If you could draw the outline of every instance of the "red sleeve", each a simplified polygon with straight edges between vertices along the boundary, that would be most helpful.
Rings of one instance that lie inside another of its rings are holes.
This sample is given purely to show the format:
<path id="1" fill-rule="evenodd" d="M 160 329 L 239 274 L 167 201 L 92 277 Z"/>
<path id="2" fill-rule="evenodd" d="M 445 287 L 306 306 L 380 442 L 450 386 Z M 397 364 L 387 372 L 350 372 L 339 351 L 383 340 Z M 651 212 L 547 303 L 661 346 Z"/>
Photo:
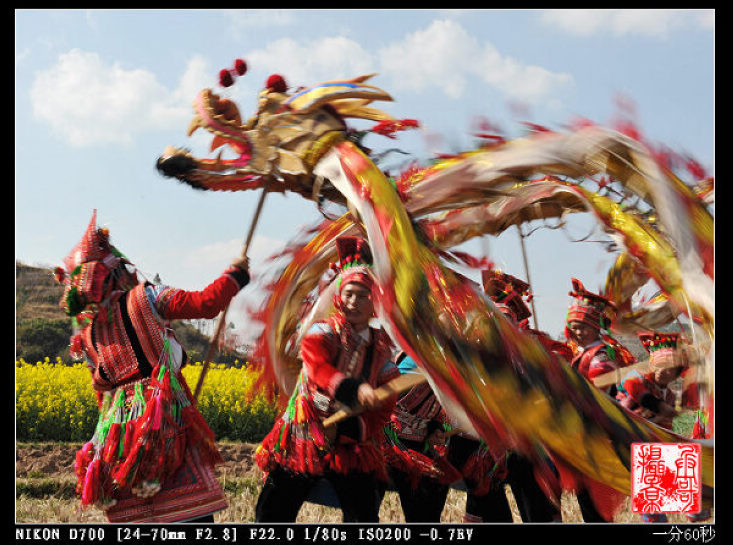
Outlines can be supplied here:
<path id="1" fill-rule="evenodd" d="M 335 334 L 326 323 L 318 323 L 313 325 L 301 341 L 300 354 L 309 381 L 334 398 L 337 387 L 347 375 L 337 370 L 331 363 L 337 357 L 337 346 Z"/>
<path id="2" fill-rule="evenodd" d="M 163 318 L 168 320 L 179 319 L 213 318 L 226 308 L 231 300 L 249 281 L 247 273 L 238 269 L 231 267 L 207 287 L 200 291 L 189 291 L 173 288 L 167 288 L 160 292 L 155 301 L 155 308 Z"/>
<path id="3" fill-rule="evenodd" d="M 362 435 L 363 439 L 377 436 L 388 423 L 396 402 L 397 396 L 391 396 L 377 409 L 366 411 L 360 415 L 360 423 L 362 427 Z"/>
<path id="4" fill-rule="evenodd" d="M 537 337 L 547 351 L 552 352 L 556 355 L 563 358 L 568 362 L 571 362 L 573 358 L 573 351 L 567 344 L 553 339 L 544 332 L 536 330 L 528 330 Z"/>
<path id="5" fill-rule="evenodd" d="M 631 376 L 623 380 L 622 385 L 623 388 L 634 401 L 640 404 L 643 394 L 651 394 L 651 393 L 640 376 Z"/>
<path id="6" fill-rule="evenodd" d="M 591 360 L 588 369 L 588 379 L 592 381 L 595 378 L 606 373 L 616 370 L 619 367 L 612 361 L 608 357 L 605 351 L 601 348 Z"/>

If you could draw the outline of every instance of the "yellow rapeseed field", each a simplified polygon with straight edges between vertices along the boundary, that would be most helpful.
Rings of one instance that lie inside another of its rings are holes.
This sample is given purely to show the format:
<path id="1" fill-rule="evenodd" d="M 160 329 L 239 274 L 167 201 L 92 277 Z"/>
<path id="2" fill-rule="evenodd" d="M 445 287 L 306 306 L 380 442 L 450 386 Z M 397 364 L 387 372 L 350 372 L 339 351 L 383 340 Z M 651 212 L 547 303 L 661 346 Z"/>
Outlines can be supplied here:
<path id="1" fill-rule="evenodd" d="M 66 364 L 59 358 L 52 362 L 48 357 L 32 365 L 21 359 L 16 362 L 16 432 L 18 441 L 85 441 L 92 437 L 98 416 L 96 396 L 91 386 L 90 372 L 83 363 Z M 263 394 L 255 394 L 248 399 L 257 376 L 256 372 L 247 367 L 238 368 L 212 364 L 208 370 L 199 399 L 199 409 L 218 439 L 228 439 L 233 441 L 258 442 L 272 427 L 277 412 L 276 401 L 268 401 Z M 200 362 L 183 367 L 183 375 L 193 392 L 203 368 Z"/>

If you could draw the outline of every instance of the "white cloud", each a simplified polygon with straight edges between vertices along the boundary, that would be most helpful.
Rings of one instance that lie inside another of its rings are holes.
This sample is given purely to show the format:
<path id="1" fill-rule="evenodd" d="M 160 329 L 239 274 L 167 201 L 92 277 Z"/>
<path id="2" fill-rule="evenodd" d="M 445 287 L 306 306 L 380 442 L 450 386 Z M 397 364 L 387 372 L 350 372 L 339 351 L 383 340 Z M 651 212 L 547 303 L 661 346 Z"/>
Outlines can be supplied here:
<path id="1" fill-rule="evenodd" d="M 339 36 L 324 38 L 303 44 L 289 38 L 281 39 L 268 44 L 265 48 L 248 53 L 247 58 L 251 66 L 266 66 L 270 72 L 282 74 L 290 86 L 311 85 L 320 81 L 342 78 L 350 78 L 374 71 L 371 55 L 356 42 L 347 38 Z"/>
<path id="2" fill-rule="evenodd" d="M 352 39 L 342 36 L 331 36 L 307 42 L 299 42 L 289 38 L 277 40 L 247 54 L 249 66 L 266 66 L 272 72 L 281 73 L 292 87 L 333 79 L 353 77 L 374 72 L 391 77 L 389 89 L 427 90 L 437 88 L 452 98 L 461 97 L 468 85 L 475 85 L 477 79 L 521 101 L 535 102 L 573 83 L 569 74 L 557 73 L 504 56 L 488 42 L 481 42 L 454 21 L 435 21 L 426 29 L 410 34 L 375 53 L 370 52 Z M 48 124 L 57 135 L 70 144 L 79 147 L 110 144 L 131 144 L 142 132 L 166 129 L 183 130 L 191 116 L 191 102 L 200 89 L 211 85 L 211 68 L 202 56 L 192 57 L 175 89 L 168 88 L 150 71 L 125 67 L 102 59 L 97 53 L 75 49 L 59 56 L 56 65 L 37 73 L 30 92 L 35 117 Z"/>
<path id="3" fill-rule="evenodd" d="M 178 87 L 172 92 L 172 98 L 176 104 L 185 103 L 190 113 L 190 105 L 193 101 L 195 96 L 204 88 L 212 86 L 212 70 L 207 60 L 202 55 L 195 55 L 188 63 L 184 72 L 179 81 Z"/>
<path id="4" fill-rule="evenodd" d="M 590 10 L 580 9 L 566 9 L 542 11 L 540 18 L 544 24 L 556 27 L 563 31 L 573 34 L 584 36 L 609 33 L 621 36 L 632 34 L 653 37 L 665 37 L 675 30 L 686 28 L 714 28 L 714 10 L 674 10 L 652 9 Z"/>
<path id="5" fill-rule="evenodd" d="M 229 17 L 231 26 L 237 31 L 238 29 L 288 26 L 297 23 L 296 13 L 290 10 L 280 10 L 267 9 L 263 10 L 224 10 L 224 13 Z"/>
<path id="6" fill-rule="evenodd" d="M 466 74 L 470 71 L 474 53 L 480 49 L 478 42 L 459 25 L 451 21 L 436 21 L 426 29 L 409 34 L 404 40 L 391 44 L 380 51 L 380 65 L 383 72 L 392 76 L 397 86 L 419 90 L 423 90 L 434 85 L 441 87 L 444 92 L 454 98 L 461 95 L 466 85 Z"/>
<path id="7" fill-rule="evenodd" d="M 189 270 L 198 276 L 194 271 L 211 271 L 212 276 L 225 268 L 242 253 L 245 233 L 241 239 L 234 239 L 214 243 L 191 249 L 182 256 L 182 267 Z M 252 238 L 248 252 L 248 256 L 253 270 L 271 256 L 283 248 L 285 244 L 284 241 L 256 234 Z"/>
<path id="8" fill-rule="evenodd" d="M 572 78 L 569 74 L 555 73 L 541 67 L 522 63 L 518 60 L 502 56 L 490 42 L 481 43 L 455 21 L 434 21 L 427 29 L 415 32 L 381 50 L 379 54 L 382 73 L 392 75 L 396 87 L 418 90 L 423 90 L 436 86 L 453 99 L 460 97 L 471 80 L 477 77 L 505 93 L 511 93 L 515 100 L 535 101 L 559 88 L 572 83 Z"/>
<path id="9" fill-rule="evenodd" d="M 59 56 L 58 63 L 49 69 L 37 73 L 30 92 L 35 117 L 49 124 L 56 134 L 73 146 L 83 147 L 99 144 L 128 144 L 134 141 L 136 135 L 145 131 L 184 126 L 191 114 L 191 99 L 205 84 L 205 61 L 199 57 L 191 59 L 177 89 L 171 91 L 159 82 L 154 74 L 146 70 L 122 68 L 118 63 L 106 64 L 97 53 L 74 49 Z"/>

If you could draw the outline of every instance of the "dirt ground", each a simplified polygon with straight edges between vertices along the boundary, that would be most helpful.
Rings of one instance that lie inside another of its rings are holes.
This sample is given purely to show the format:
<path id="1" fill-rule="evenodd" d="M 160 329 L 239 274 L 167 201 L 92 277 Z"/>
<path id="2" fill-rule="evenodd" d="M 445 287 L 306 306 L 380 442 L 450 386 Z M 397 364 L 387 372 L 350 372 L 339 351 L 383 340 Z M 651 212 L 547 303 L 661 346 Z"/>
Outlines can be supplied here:
<path id="1" fill-rule="evenodd" d="M 53 478 L 73 477 L 75 456 L 77 450 L 82 447 L 82 443 L 42 443 L 38 444 L 25 444 L 16 446 L 16 478 L 46 477 Z M 218 443 L 219 448 L 226 463 L 218 467 L 219 472 L 239 477 L 249 476 L 257 471 L 254 465 L 254 452 L 257 446 L 256 444 L 239 443 Z"/>
<path id="2" fill-rule="evenodd" d="M 217 478 L 227 490 L 228 480 L 235 484 L 244 482 L 255 483 L 254 489 L 238 488 L 229 492 L 230 507 L 217 515 L 218 522 L 253 521 L 257 490 L 262 474 L 255 463 L 254 456 L 257 444 L 219 442 L 218 445 L 225 462 L 216 468 Z M 74 464 L 76 451 L 82 447 L 81 443 L 30 443 L 16 445 L 16 479 L 25 481 L 48 480 L 61 484 L 65 483 L 67 488 L 75 486 Z M 19 520 L 54 522 L 97 522 L 105 520 L 103 514 L 92 509 L 90 514 L 81 513 L 78 508 L 78 501 L 74 498 L 59 500 L 56 507 L 47 499 L 25 499 L 15 505 Z M 306 503 L 296 522 L 339 522 L 341 518 L 340 510 Z M 462 521 L 466 493 L 451 489 L 441 521 L 454 523 Z M 404 522 L 397 495 L 389 492 L 380 510 L 380 520 L 395 522 Z M 564 522 L 583 522 L 575 497 L 563 492 L 562 509 Z M 630 512 L 629 501 L 614 522 L 631 523 L 641 522 L 639 515 Z M 508 498 L 516 522 L 521 520 L 512 495 L 508 490 Z M 690 522 L 680 514 L 672 514 L 669 521 L 673 523 Z"/>

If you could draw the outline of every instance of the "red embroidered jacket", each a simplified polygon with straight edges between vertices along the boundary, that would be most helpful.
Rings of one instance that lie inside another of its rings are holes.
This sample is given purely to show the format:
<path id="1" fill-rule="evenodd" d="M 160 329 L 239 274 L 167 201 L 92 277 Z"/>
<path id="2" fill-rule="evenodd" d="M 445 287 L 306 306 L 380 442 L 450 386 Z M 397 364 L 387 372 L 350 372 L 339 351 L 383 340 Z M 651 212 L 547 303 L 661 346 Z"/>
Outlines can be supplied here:
<path id="1" fill-rule="evenodd" d="M 618 392 L 616 397 L 621 405 L 647 419 L 654 418 L 659 413 L 659 405 L 662 401 L 673 407 L 676 403 L 676 393 L 667 387 L 663 388 L 655 382 L 654 373 L 648 373 L 643 375 L 636 371 L 632 371 L 626 375 L 617 388 Z M 697 409 L 700 405 L 699 392 L 697 383 L 693 382 L 686 387 L 681 393 L 681 405 L 686 408 Z M 672 417 L 658 423 L 668 429 L 672 429 Z"/>
<path id="2" fill-rule="evenodd" d="M 536 337 L 547 351 L 551 352 L 569 362 L 573 360 L 573 353 L 571 348 L 566 343 L 552 339 L 546 332 L 534 329 L 527 328 L 527 331 Z"/>
<path id="3" fill-rule="evenodd" d="M 391 358 L 391 344 L 385 331 L 369 328 L 369 340 L 363 340 L 344 319 L 340 313 L 325 322 L 319 322 L 313 325 L 301 341 L 300 353 L 303 365 L 298 382 L 289 402 L 288 408 L 259 447 L 257 453 L 257 462 L 264 471 L 270 471 L 279 465 L 292 471 L 317 475 L 328 469 L 342 473 L 354 471 L 373 472 L 386 479 L 386 468 L 379 440 L 394 406 L 395 399 L 391 398 L 377 409 L 369 410 L 339 422 L 334 439 L 329 437 L 321 422 L 336 411 L 338 402 L 353 408 L 357 403 L 358 386 L 364 382 L 376 388 L 400 375 Z"/>
<path id="4" fill-rule="evenodd" d="M 82 346 L 93 374 L 93 386 L 98 391 L 105 391 L 149 377 L 153 369 L 160 359 L 166 334 L 175 340 L 172 329 L 167 328 L 167 322 L 174 319 L 214 318 L 249 281 L 248 273 L 232 266 L 202 291 L 187 291 L 166 286 L 154 286 L 148 283 L 141 283 L 121 296 L 117 302 L 111 304 L 107 316 L 111 319 L 105 320 L 100 314 L 81 333 Z M 185 354 L 180 365 L 185 365 Z"/>
<path id="5" fill-rule="evenodd" d="M 608 341 L 604 338 L 593 343 L 578 353 L 571 362 L 571 366 L 577 370 L 583 377 L 592 382 L 595 378 L 605 374 L 627 366 L 635 361 L 634 356 L 622 345 L 612 338 L 608 338 Z M 601 389 L 613 397 L 616 395 L 616 386 L 612 385 Z"/>
<path id="6" fill-rule="evenodd" d="M 186 355 L 168 327 L 168 321 L 177 318 L 214 317 L 249 280 L 248 272 L 232 267 L 201 292 L 193 292 L 145 283 L 139 284 L 102 309 L 80 334 L 80 342 L 92 374 L 93 385 L 99 396 L 100 421 L 93 438 L 78 451 L 76 457 L 77 490 L 81 496 L 83 505 L 101 504 L 110 522 L 175 522 L 209 514 L 226 507 L 227 502 L 211 468 L 222 460 L 214 441 L 214 434 L 198 411 L 180 369 L 186 362 Z"/>
<path id="7" fill-rule="evenodd" d="M 390 419 L 396 424 L 397 435 L 402 439 L 422 443 L 437 429 L 441 429 L 443 425 L 448 423 L 447 415 L 434 394 L 429 384 L 426 382 L 412 387 L 409 391 L 400 397 Z"/>
<path id="8" fill-rule="evenodd" d="M 328 405 L 317 403 L 317 407 L 325 418 L 336 411 L 334 402 L 338 401 L 352 407 L 357 404 L 357 389 L 362 382 L 366 382 L 375 389 L 400 375 L 391 359 L 391 344 L 385 332 L 370 328 L 371 342 L 360 342 L 359 338 L 346 321 L 334 318 L 325 323 L 315 324 L 301 342 L 300 352 L 311 393 L 315 396 L 326 396 Z M 351 438 L 363 442 L 378 435 L 388 420 L 394 405 L 393 400 L 376 410 L 366 411 L 355 418 L 359 430 L 346 424 L 341 427 L 342 431 L 352 429 Z"/>

